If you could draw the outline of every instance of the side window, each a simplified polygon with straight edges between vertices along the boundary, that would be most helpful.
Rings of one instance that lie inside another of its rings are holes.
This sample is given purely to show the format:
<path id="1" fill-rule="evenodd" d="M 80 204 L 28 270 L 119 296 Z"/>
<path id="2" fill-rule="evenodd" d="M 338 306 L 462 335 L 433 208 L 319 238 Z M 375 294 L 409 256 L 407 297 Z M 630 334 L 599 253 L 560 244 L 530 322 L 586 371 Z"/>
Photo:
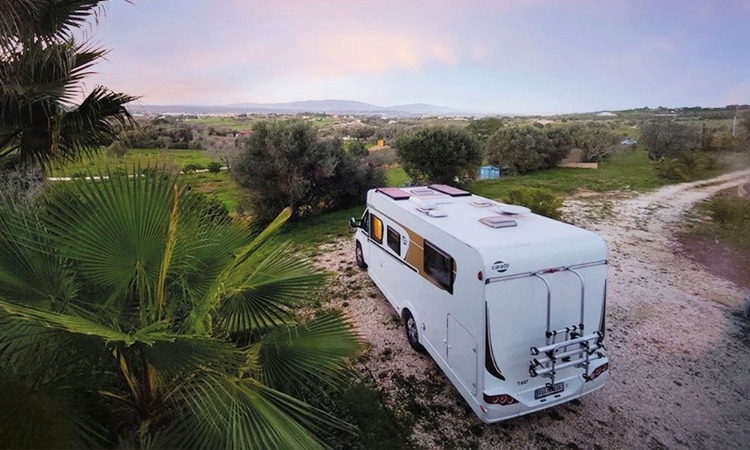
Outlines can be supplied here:
<path id="1" fill-rule="evenodd" d="M 373 214 L 371 214 L 370 217 L 371 219 L 370 224 L 371 234 L 371 238 L 378 243 L 383 244 L 383 224 L 382 220 Z"/>
<path id="2" fill-rule="evenodd" d="M 424 241 L 424 270 L 429 275 L 442 287 L 452 294 L 453 292 L 453 259 L 448 255 L 427 241 Z"/>
<path id="3" fill-rule="evenodd" d="M 399 233 L 395 230 L 389 226 L 387 228 L 387 243 L 388 247 L 392 249 L 397 255 L 401 256 L 401 237 Z"/>

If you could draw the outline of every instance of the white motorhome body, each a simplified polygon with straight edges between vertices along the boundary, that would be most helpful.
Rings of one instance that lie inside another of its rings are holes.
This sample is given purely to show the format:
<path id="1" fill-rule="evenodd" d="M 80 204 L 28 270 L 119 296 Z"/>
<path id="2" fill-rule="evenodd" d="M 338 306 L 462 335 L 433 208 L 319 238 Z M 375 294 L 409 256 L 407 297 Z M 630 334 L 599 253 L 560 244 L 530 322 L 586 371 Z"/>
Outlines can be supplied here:
<path id="1" fill-rule="evenodd" d="M 405 322 L 408 341 L 417 349 L 425 348 L 482 421 L 494 422 L 529 413 L 571 400 L 603 386 L 608 376 L 608 361 L 602 345 L 605 329 L 607 258 L 606 244 L 598 235 L 580 228 L 531 213 L 525 208 L 498 203 L 446 185 L 433 185 L 426 187 L 373 189 L 368 192 L 367 208 L 361 220 L 351 220 L 356 229 L 356 258 Z"/>

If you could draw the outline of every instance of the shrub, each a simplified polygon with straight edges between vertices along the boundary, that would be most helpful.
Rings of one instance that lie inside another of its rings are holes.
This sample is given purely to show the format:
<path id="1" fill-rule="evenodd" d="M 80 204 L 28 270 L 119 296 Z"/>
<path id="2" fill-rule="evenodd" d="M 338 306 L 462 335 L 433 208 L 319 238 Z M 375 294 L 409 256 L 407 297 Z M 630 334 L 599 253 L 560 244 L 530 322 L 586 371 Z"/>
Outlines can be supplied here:
<path id="1" fill-rule="evenodd" d="M 718 197 L 711 200 L 708 205 L 709 214 L 716 223 L 726 227 L 731 227 L 743 223 L 750 223 L 750 200 L 736 197 Z"/>
<path id="2" fill-rule="evenodd" d="M 221 171 L 222 165 L 220 162 L 214 161 L 212 161 L 207 164 L 207 168 L 210 173 L 218 173 Z"/>
<path id="3" fill-rule="evenodd" d="M 554 219 L 559 219 L 561 215 L 562 200 L 551 191 L 546 189 L 529 187 L 522 187 L 513 189 L 509 192 L 505 200 L 507 203 L 521 205 L 530 208 L 532 212 Z"/>
<path id="4" fill-rule="evenodd" d="M 657 176 L 664 179 L 677 182 L 682 182 L 694 180 L 702 178 L 711 171 L 716 169 L 717 164 L 715 159 L 697 151 L 691 151 L 689 152 L 684 152 L 672 158 L 664 158 L 654 163 L 654 168 Z"/>
<path id="5" fill-rule="evenodd" d="M 182 171 L 184 173 L 194 173 L 199 170 L 203 170 L 207 168 L 206 167 L 200 164 L 194 163 L 189 163 L 185 165 L 184 164 Z"/>

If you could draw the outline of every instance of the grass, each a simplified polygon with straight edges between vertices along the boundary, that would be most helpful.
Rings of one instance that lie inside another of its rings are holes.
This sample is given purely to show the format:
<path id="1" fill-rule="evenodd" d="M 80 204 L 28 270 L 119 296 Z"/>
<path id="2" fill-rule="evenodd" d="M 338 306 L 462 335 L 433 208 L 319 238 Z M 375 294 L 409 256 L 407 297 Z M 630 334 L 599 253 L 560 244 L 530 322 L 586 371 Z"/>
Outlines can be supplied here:
<path id="1" fill-rule="evenodd" d="M 222 202 L 229 211 L 233 213 L 244 210 L 248 202 L 248 198 L 245 192 L 232 178 L 226 171 L 218 173 L 212 173 L 206 172 L 181 175 L 181 180 L 196 188 L 197 190 L 217 199 Z"/>
<path id="2" fill-rule="evenodd" d="M 731 196 L 720 196 L 712 199 L 698 207 L 703 213 L 711 217 L 712 221 L 705 224 L 703 231 L 706 235 L 715 236 L 726 245 L 746 254 L 750 254 L 750 199 Z"/>
<path id="3" fill-rule="evenodd" d="M 186 150 L 158 149 L 152 148 L 150 149 L 130 149 L 124 157 L 119 158 L 107 155 L 105 151 L 92 158 L 85 157 L 80 160 L 53 167 L 50 176 L 70 176 L 74 174 L 85 174 L 91 171 L 95 173 L 106 165 L 111 169 L 119 167 L 127 168 L 138 164 L 142 167 L 158 165 L 163 166 L 175 166 L 180 169 L 188 164 L 198 164 L 204 166 L 211 162 L 204 150 Z"/>
<path id="4" fill-rule="evenodd" d="M 345 210 L 333 212 L 306 218 L 297 222 L 288 223 L 282 231 L 282 237 L 286 240 L 306 248 L 315 248 L 319 245 L 346 236 L 351 236 L 352 234 L 348 227 L 349 220 L 352 216 L 360 218 L 366 206 L 362 205 Z"/>
<path id="5" fill-rule="evenodd" d="M 579 190 L 602 192 L 617 190 L 642 191 L 653 189 L 668 184 L 668 181 L 658 178 L 645 151 L 635 150 L 621 153 L 614 156 L 600 164 L 598 169 L 584 169 L 558 168 L 494 180 L 482 180 L 474 182 L 470 187 L 471 192 L 493 199 L 501 199 L 506 196 L 510 190 L 519 187 L 533 187 L 549 189 L 558 195 L 569 195 Z"/>
<path id="6" fill-rule="evenodd" d="M 401 166 L 394 166 L 396 167 L 391 167 L 385 170 L 386 180 L 387 186 L 400 187 L 404 186 L 412 179 L 406 173 Z"/>
<path id="7" fill-rule="evenodd" d="M 110 156 L 103 152 L 93 158 L 83 158 L 82 160 L 54 167 L 50 176 L 68 176 L 85 175 L 90 172 L 95 174 L 106 167 L 111 171 L 121 168 L 129 170 L 138 165 L 142 168 L 155 166 L 180 169 L 190 164 L 196 164 L 204 167 L 211 161 L 203 150 L 142 149 L 130 149 L 124 157 L 118 158 Z M 242 211 L 247 203 L 247 197 L 243 190 L 231 177 L 227 172 L 213 173 L 204 172 L 179 175 L 182 181 L 211 196 L 216 198 L 224 204 L 230 212 Z"/>

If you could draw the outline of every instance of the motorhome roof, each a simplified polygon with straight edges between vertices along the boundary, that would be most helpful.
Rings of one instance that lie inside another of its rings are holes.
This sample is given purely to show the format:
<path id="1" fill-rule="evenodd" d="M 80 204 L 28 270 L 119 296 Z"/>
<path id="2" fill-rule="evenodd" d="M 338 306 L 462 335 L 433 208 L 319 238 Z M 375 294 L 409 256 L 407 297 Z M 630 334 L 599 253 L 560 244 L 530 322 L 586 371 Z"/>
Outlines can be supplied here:
<path id="1" fill-rule="evenodd" d="M 531 213 L 523 214 L 504 214 L 500 208 L 502 204 L 474 194 L 453 196 L 427 187 L 419 187 L 399 188 L 400 191 L 409 195 L 407 200 L 405 195 L 391 196 L 377 190 L 374 195 L 380 196 L 384 201 L 408 212 L 416 217 L 445 231 L 474 248 L 495 248 L 499 246 L 513 246 L 564 239 L 600 238 L 591 232 L 574 226 Z M 492 226 L 500 223 L 505 219 L 515 221 L 515 226 L 504 221 L 501 226 Z M 436 210 L 444 214 L 435 214 Z"/>

